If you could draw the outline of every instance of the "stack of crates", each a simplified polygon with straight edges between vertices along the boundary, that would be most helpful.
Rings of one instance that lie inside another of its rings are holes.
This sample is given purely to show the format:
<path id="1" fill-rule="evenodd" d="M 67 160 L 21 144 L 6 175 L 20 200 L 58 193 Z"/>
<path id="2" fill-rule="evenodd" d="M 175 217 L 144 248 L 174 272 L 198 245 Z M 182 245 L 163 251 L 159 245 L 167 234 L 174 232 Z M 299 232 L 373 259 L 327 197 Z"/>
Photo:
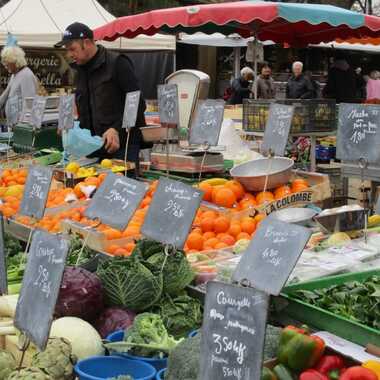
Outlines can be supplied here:
<path id="1" fill-rule="evenodd" d="M 336 129 L 336 105 L 334 100 L 319 99 L 305 100 L 296 99 L 296 100 L 289 99 L 283 100 L 261 100 L 243 99 L 243 130 L 249 132 L 264 132 L 269 115 L 270 104 L 275 102 L 280 104 L 291 105 L 295 107 L 290 133 L 302 133 L 319 132 L 332 131 Z"/>

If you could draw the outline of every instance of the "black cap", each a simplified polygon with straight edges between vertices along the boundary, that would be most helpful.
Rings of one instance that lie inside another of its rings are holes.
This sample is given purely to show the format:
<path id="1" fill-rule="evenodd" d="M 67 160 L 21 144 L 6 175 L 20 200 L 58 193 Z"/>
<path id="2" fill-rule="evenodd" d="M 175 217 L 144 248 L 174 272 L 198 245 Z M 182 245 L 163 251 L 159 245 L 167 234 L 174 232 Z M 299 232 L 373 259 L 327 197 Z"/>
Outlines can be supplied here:
<path id="1" fill-rule="evenodd" d="M 67 27 L 63 34 L 63 37 L 61 41 L 56 44 L 55 43 L 55 47 L 61 47 L 71 41 L 81 39 L 93 39 L 94 35 L 93 36 L 93 31 L 86 25 L 82 23 L 76 22 Z"/>

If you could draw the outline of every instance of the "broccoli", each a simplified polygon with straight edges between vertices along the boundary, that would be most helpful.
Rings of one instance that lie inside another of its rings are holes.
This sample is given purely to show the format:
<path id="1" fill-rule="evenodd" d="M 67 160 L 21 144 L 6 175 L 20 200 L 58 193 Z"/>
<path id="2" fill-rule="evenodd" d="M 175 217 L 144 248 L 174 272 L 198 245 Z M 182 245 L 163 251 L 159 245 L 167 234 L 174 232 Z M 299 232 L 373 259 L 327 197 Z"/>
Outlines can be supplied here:
<path id="1" fill-rule="evenodd" d="M 130 352 L 134 355 L 148 357 L 162 357 L 166 354 L 170 353 L 177 345 L 182 340 L 176 340 L 171 336 L 168 333 L 160 316 L 152 313 L 142 313 L 136 317 L 132 326 L 125 331 L 124 340 L 123 342 L 110 343 L 105 345 L 110 351 L 123 352 Z"/>

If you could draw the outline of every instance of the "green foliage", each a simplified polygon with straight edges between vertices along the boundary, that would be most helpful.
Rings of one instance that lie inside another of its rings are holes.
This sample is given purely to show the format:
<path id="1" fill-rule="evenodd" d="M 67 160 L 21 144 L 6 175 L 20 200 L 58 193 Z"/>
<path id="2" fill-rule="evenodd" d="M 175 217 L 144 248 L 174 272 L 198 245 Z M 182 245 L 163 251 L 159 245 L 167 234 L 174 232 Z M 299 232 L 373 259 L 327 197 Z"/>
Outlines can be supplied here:
<path id="1" fill-rule="evenodd" d="M 83 241 L 76 233 L 70 241 L 70 245 L 66 263 L 69 266 L 75 266 L 83 264 L 93 258 L 96 254 L 96 252 L 86 246 L 82 249 L 83 245 Z M 79 261 L 78 260 L 79 257 Z"/>
<path id="2" fill-rule="evenodd" d="M 122 306 L 135 311 L 142 311 L 148 309 L 158 301 L 161 297 L 163 288 L 162 273 L 156 271 L 154 267 L 149 266 L 149 264 L 141 262 L 135 257 L 129 257 L 127 258 L 114 258 L 100 262 L 97 273 L 103 285 L 108 304 L 111 306 Z"/>
<path id="3" fill-rule="evenodd" d="M 296 297 L 308 303 L 329 311 L 348 319 L 376 329 L 380 329 L 380 276 L 373 276 L 362 282 L 355 281 L 322 289 L 318 289 L 313 291 L 300 290 L 293 293 Z"/>

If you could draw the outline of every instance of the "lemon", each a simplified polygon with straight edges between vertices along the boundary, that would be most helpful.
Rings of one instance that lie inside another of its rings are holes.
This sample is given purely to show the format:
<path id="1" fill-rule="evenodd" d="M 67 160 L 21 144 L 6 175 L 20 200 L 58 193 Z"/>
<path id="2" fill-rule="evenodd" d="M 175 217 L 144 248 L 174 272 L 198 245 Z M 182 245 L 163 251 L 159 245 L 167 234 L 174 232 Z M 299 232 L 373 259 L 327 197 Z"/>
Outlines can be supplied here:
<path id="1" fill-rule="evenodd" d="M 108 159 L 103 159 L 100 164 L 101 167 L 106 169 L 110 169 L 112 166 L 113 165 L 112 160 Z"/>
<path id="2" fill-rule="evenodd" d="M 80 168 L 80 165 L 76 162 L 70 162 L 66 167 L 66 171 L 76 174 L 74 173 L 77 173 Z"/>
<path id="3" fill-rule="evenodd" d="M 7 196 L 13 196 L 17 197 L 22 195 L 24 190 L 24 186 L 22 185 L 13 185 L 9 187 L 8 187 L 4 195 Z"/>

